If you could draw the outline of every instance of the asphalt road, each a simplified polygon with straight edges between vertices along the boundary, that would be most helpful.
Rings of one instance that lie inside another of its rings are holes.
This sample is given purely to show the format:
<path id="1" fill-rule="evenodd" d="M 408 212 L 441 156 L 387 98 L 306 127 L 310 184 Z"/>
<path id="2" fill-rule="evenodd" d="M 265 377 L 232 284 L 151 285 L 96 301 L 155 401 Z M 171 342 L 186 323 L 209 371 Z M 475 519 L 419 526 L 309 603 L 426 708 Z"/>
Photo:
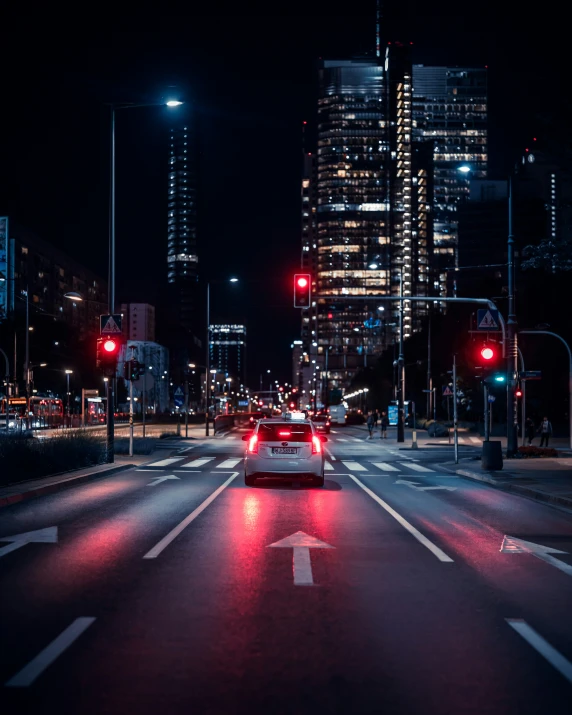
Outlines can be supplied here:
<path id="1" fill-rule="evenodd" d="M 3 714 L 52 712 L 77 714 L 308 713 L 506 714 L 571 713 L 572 696 L 572 514 L 448 474 L 438 466 L 452 454 L 447 445 L 417 450 L 400 449 L 394 440 L 366 440 L 363 428 L 339 428 L 329 437 L 325 488 L 286 485 L 245 487 L 242 476 L 240 435 L 184 442 L 181 452 L 144 466 L 0 510 L 0 538 L 41 530 L 27 539 L 0 541 L 0 710 Z M 467 455 L 477 448 L 468 444 L 461 449 Z"/>

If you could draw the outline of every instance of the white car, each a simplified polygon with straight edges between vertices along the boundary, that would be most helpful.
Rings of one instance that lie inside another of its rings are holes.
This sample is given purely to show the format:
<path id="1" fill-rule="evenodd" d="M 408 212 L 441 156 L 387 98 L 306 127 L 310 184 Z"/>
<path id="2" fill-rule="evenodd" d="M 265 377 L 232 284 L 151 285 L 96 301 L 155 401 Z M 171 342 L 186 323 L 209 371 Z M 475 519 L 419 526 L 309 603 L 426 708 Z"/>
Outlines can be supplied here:
<path id="1" fill-rule="evenodd" d="M 257 478 L 293 479 L 297 481 L 310 480 L 314 486 L 324 486 L 324 453 L 323 444 L 328 438 L 318 434 L 310 420 L 297 421 L 273 420 L 258 422 L 252 433 L 241 437 L 247 444 L 244 462 L 245 470 L 245 485 L 253 486 Z"/>

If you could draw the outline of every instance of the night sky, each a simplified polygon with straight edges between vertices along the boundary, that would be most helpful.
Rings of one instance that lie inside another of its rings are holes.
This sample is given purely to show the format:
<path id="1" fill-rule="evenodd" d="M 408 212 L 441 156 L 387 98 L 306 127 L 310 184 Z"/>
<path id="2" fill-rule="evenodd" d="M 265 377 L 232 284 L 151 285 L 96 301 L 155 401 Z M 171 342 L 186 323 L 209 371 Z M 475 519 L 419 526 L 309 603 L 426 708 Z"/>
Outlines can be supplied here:
<path id="1" fill-rule="evenodd" d="M 1 55 L 3 97 L 0 142 L 0 209 L 104 276 L 107 270 L 108 210 L 108 118 L 105 101 L 152 102 L 177 94 L 196 115 L 199 127 L 200 157 L 199 253 L 202 276 L 213 280 L 239 275 L 241 286 L 213 289 L 213 320 L 245 320 L 249 330 L 249 382 L 256 386 L 258 373 L 273 365 L 280 379 L 290 381 L 290 343 L 299 333 L 299 316 L 291 306 L 291 276 L 300 258 L 299 188 L 302 120 L 313 120 L 315 100 L 315 62 L 320 57 L 348 57 L 373 51 L 375 2 L 360 0 L 345 5 L 353 14 L 331 15 L 334 4 L 320 0 L 311 4 L 266 5 L 248 15 L 221 8 L 217 18 L 188 10 L 144 14 L 138 9 L 124 16 L 93 6 L 91 16 L 38 18 L 30 5 L 28 15 L 4 27 Z M 538 120 L 569 110 L 569 89 L 561 74 L 569 64 L 565 43 L 558 40 L 564 18 L 526 15 L 518 9 L 513 19 L 496 11 L 500 3 L 417 2 L 385 4 L 384 40 L 414 41 L 414 63 L 489 66 L 490 176 L 502 178 L 513 158 L 534 136 L 543 134 Z M 118 300 L 157 302 L 166 283 L 166 224 L 168 133 L 172 111 L 161 107 L 118 112 L 117 168 Z"/>

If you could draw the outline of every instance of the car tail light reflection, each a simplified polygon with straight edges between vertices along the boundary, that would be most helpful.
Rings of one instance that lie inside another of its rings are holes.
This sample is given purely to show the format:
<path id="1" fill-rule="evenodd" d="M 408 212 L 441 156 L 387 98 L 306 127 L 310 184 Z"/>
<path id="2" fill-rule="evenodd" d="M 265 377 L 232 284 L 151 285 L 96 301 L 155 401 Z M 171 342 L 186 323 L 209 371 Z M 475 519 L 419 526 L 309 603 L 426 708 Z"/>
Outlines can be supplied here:
<path id="1" fill-rule="evenodd" d="M 322 443 L 319 436 L 315 435 L 312 438 L 312 454 L 321 454 L 322 452 Z"/>
<path id="2" fill-rule="evenodd" d="M 284 437 L 289 437 L 291 436 L 291 432 L 287 431 L 280 431 L 279 434 L 279 436 Z"/>
<path id="3" fill-rule="evenodd" d="M 257 434 L 253 434 L 250 438 L 248 444 L 248 452 L 251 453 L 258 453 L 258 438 Z"/>

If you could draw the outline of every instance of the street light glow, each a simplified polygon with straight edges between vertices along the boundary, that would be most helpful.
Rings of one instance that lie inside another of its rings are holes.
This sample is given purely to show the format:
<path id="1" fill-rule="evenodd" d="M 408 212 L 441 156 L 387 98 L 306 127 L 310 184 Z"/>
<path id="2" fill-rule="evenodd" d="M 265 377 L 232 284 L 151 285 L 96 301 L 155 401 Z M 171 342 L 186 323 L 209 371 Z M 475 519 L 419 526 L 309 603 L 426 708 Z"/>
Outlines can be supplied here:
<path id="1" fill-rule="evenodd" d="M 182 105 L 183 103 L 182 101 L 174 100 L 169 100 L 166 102 L 166 106 L 171 107 L 176 107 Z"/>
<path id="2" fill-rule="evenodd" d="M 369 265 L 369 269 L 374 270 L 378 269 L 378 264 L 374 262 L 373 262 Z"/>
<path id="3" fill-rule="evenodd" d="M 66 369 L 65 372 L 67 374 L 73 374 L 73 370 L 70 370 Z"/>
<path id="4" fill-rule="evenodd" d="M 64 298 L 80 302 L 84 300 L 83 296 L 79 293 L 74 291 L 70 292 L 68 292 L 64 294 Z"/>
<path id="5" fill-rule="evenodd" d="M 461 165 L 463 166 L 459 166 L 457 170 L 462 173 L 466 174 L 470 172 L 471 171 L 471 167 L 467 165 Z"/>
<path id="6" fill-rule="evenodd" d="M 238 282 L 239 279 L 235 277 L 229 278 L 230 282 L 234 283 Z"/>

